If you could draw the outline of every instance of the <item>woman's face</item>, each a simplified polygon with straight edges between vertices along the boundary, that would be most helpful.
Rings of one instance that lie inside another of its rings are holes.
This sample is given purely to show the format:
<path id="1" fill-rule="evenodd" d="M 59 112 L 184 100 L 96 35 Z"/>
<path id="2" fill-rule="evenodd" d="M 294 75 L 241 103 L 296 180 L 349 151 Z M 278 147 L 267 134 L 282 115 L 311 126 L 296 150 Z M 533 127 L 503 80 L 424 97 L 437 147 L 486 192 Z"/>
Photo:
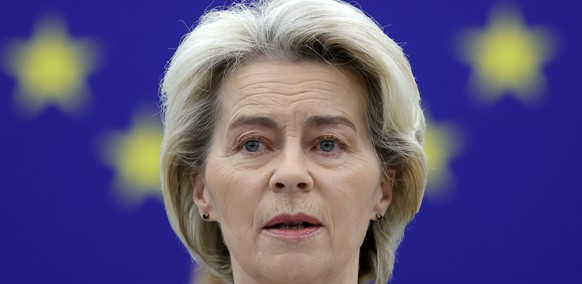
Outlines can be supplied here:
<path id="1" fill-rule="evenodd" d="M 364 122 L 365 88 L 360 77 L 350 71 L 317 62 L 292 63 L 287 61 L 266 59 L 249 62 L 227 75 L 219 91 L 221 106 L 203 176 L 193 176 L 194 198 L 201 213 L 209 213 L 211 220 L 219 223 L 226 244 L 230 252 L 235 283 L 357 283 L 359 254 L 370 220 L 375 220 L 377 214 L 384 215 L 390 202 L 392 185 L 380 168 Z"/>

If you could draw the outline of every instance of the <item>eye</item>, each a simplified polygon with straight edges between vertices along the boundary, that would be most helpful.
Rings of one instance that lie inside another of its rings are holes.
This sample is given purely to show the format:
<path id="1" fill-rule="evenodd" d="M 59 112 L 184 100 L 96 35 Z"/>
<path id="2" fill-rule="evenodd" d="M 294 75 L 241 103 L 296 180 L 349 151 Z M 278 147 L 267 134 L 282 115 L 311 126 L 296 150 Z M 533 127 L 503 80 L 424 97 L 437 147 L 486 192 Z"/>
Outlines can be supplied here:
<path id="1" fill-rule="evenodd" d="M 261 142 L 258 140 L 249 140 L 244 143 L 244 147 L 246 151 L 251 152 L 258 152 L 261 146 Z"/>
<path id="2" fill-rule="evenodd" d="M 325 156 L 337 156 L 349 150 L 348 145 L 335 135 L 324 135 L 317 138 L 313 146 L 312 150 L 313 150 Z"/>
<path id="3" fill-rule="evenodd" d="M 335 141 L 327 139 L 319 142 L 319 147 L 321 151 L 326 152 L 331 152 L 335 149 L 337 145 Z"/>

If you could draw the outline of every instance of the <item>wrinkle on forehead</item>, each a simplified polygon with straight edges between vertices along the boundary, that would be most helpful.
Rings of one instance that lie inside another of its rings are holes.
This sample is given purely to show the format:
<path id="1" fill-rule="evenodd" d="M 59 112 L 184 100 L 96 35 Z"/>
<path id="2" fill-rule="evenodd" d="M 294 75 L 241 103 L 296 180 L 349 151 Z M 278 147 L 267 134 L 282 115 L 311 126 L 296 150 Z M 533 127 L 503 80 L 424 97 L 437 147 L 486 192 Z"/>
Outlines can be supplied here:
<path id="1" fill-rule="evenodd" d="M 297 91 L 303 92 L 316 91 L 320 89 L 322 84 L 329 84 L 331 88 L 343 88 L 343 82 L 351 81 L 361 83 L 363 78 L 350 69 L 342 68 L 318 61 L 304 61 L 294 62 L 283 59 L 264 59 L 258 58 L 242 65 L 228 74 L 223 82 L 236 83 L 240 94 L 261 94 L 261 89 L 280 88 L 283 90 L 280 94 L 285 95 L 294 95 L 293 91 L 285 92 L 287 86 L 297 87 L 302 86 Z M 274 76 L 269 81 L 265 81 L 265 77 Z M 288 71 L 300 71 L 300 77 L 295 73 Z M 334 70 L 331 72 L 322 72 L 322 70 Z M 281 64 L 285 66 L 285 70 L 280 68 Z M 314 85 L 318 85 L 315 89 L 311 89 Z M 343 77 L 338 80 L 337 75 Z M 251 92 L 247 93 L 248 88 Z"/>
<path id="2" fill-rule="evenodd" d="M 354 122 L 357 128 L 364 127 L 364 107 L 366 90 L 359 75 L 348 69 L 336 68 L 325 63 L 306 61 L 296 63 L 284 60 L 255 60 L 238 67 L 226 76 L 219 91 L 223 113 L 222 118 L 226 124 L 230 124 L 240 116 L 248 114 L 270 116 L 279 116 L 285 113 L 293 116 L 293 124 L 302 123 L 305 121 L 297 121 L 297 118 L 304 120 L 311 114 L 343 116 Z"/>

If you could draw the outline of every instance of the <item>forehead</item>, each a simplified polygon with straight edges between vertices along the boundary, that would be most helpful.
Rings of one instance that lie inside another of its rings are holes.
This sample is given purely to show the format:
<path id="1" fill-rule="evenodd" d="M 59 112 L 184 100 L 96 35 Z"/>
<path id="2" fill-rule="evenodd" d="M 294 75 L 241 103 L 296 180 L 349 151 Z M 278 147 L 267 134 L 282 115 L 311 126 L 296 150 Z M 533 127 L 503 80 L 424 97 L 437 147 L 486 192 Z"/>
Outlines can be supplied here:
<path id="1" fill-rule="evenodd" d="M 226 75 L 218 92 L 221 106 L 221 119 L 228 123 L 243 115 L 282 116 L 292 113 L 297 120 L 303 120 L 308 119 L 310 115 L 339 115 L 344 116 L 353 121 L 358 127 L 362 126 L 364 105 L 366 100 L 366 89 L 360 75 L 349 69 L 332 66 L 326 63 L 313 61 L 291 62 L 286 60 L 256 59 L 243 65 Z"/>

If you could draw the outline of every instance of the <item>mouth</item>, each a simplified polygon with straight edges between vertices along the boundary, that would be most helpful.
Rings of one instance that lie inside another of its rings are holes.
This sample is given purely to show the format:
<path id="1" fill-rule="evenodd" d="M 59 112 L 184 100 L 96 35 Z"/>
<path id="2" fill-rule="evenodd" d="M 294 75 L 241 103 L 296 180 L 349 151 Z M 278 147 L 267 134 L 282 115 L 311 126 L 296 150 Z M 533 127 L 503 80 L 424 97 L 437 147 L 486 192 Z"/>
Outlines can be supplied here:
<path id="1" fill-rule="evenodd" d="M 309 223 L 308 222 L 294 221 L 287 221 L 285 222 L 276 224 L 271 226 L 265 227 L 267 229 L 291 230 L 298 230 L 315 226 L 317 225 Z"/>
<path id="2" fill-rule="evenodd" d="M 297 214 L 291 215 L 287 214 L 283 214 L 275 217 L 268 221 L 262 229 L 269 234 L 269 235 L 278 239 L 289 240 L 301 240 L 312 236 L 320 230 L 323 226 L 317 218 L 306 214 Z"/>

